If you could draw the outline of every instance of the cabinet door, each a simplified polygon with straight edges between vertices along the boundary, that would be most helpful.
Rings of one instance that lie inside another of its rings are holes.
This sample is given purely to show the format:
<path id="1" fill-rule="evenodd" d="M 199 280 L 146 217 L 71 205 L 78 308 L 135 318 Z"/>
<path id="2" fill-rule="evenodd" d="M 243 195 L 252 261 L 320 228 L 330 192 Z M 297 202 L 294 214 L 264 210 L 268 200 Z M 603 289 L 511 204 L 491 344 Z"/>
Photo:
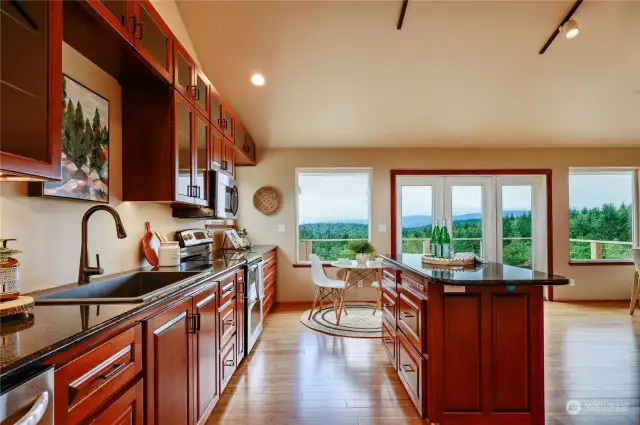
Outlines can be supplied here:
<path id="1" fill-rule="evenodd" d="M 209 117 L 210 99 L 210 88 L 211 86 L 207 78 L 204 74 L 202 70 L 196 68 L 195 75 L 195 104 L 198 109 L 208 118 Z"/>
<path id="2" fill-rule="evenodd" d="M 192 143 L 194 131 L 194 107 L 187 102 L 179 93 L 174 93 L 175 99 L 175 146 L 176 168 L 175 199 L 177 202 L 194 203 L 194 192 L 192 181 L 193 160 Z"/>
<path id="3" fill-rule="evenodd" d="M 143 425 L 143 399 L 144 395 L 143 386 L 143 380 L 141 379 L 130 388 L 96 417 L 91 421 L 91 425 Z"/>
<path id="4" fill-rule="evenodd" d="M 191 352 L 192 336 L 194 332 L 192 314 L 192 298 L 186 298 L 144 322 L 146 338 L 145 357 L 146 405 L 146 423 L 158 425 L 191 425 L 193 418 L 193 385 L 190 378 L 192 374 Z"/>
<path id="5" fill-rule="evenodd" d="M 0 181 L 15 178 L 21 180 L 59 180 L 61 176 L 61 152 L 63 88 L 62 73 L 62 17 L 63 1 L 38 1 L 18 2 L 0 1 L 0 77 L 1 81 L 0 98 L 0 170 Z"/>
<path id="6" fill-rule="evenodd" d="M 207 172 L 209 168 L 208 159 L 209 122 L 207 118 L 199 112 L 195 112 L 195 141 L 194 152 L 196 156 L 195 160 L 194 175 L 193 192 L 195 203 L 202 206 L 208 206 L 209 202 L 209 183 L 207 177 Z"/>
<path id="7" fill-rule="evenodd" d="M 210 121 L 214 126 L 217 129 L 221 132 L 223 131 L 223 105 L 221 100 L 216 90 L 210 85 L 210 111 L 209 118 L 210 116 Z"/>
<path id="8" fill-rule="evenodd" d="M 242 148 L 248 159 L 253 163 L 255 163 L 256 155 L 255 147 L 255 143 L 249 133 L 247 133 L 245 138 L 245 142 Z"/>
<path id="9" fill-rule="evenodd" d="M 172 82 L 172 48 L 173 36 L 169 28 L 152 5 L 150 0 L 137 0 L 133 2 L 135 10 L 135 17 L 134 44 L 136 48 L 155 70 L 161 76 L 168 82 Z"/>
<path id="10" fill-rule="evenodd" d="M 135 27 L 134 14 L 133 10 L 129 10 L 134 6 L 129 0 L 88 0 L 88 4 L 98 13 L 116 30 L 126 39 L 133 44 L 134 40 L 134 33 L 138 30 Z"/>
<path id="11" fill-rule="evenodd" d="M 238 120 L 235 124 L 235 142 L 234 140 L 235 145 L 239 147 L 240 149 L 244 151 L 244 147 L 246 140 L 246 132 L 244 127 Z"/>
<path id="12" fill-rule="evenodd" d="M 237 364 L 239 364 L 245 356 L 245 298 L 245 285 L 244 276 L 245 278 L 244 270 L 240 270 L 236 274 L 237 295 L 236 302 L 236 340 Z"/>
<path id="13" fill-rule="evenodd" d="M 220 395 L 224 391 L 237 367 L 236 340 L 232 339 L 221 349 L 219 358 L 220 360 Z"/>
<path id="14" fill-rule="evenodd" d="M 235 176 L 235 167 L 234 148 L 233 144 L 225 140 L 224 143 L 224 151 L 223 168 L 231 174 Z"/>
<path id="15" fill-rule="evenodd" d="M 195 76 L 195 63 L 184 47 L 180 44 L 178 40 L 174 40 L 174 87 L 193 104 L 196 95 Z"/>
<path id="16" fill-rule="evenodd" d="M 229 108 L 225 105 L 223 105 L 222 129 L 225 137 L 233 143 L 235 136 L 235 117 Z"/>
<path id="17" fill-rule="evenodd" d="M 195 308 L 195 313 L 197 317 L 197 331 L 195 338 L 195 367 L 196 393 L 195 400 L 197 404 L 196 409 L 196 419 L 198 423 L 210 413 L 219 398 L 217 372 L 218 365 L 217 328 L 217 286 L 213 285 L 194 296 Z"/>
<path id="18" fill-rule="evenodd" d="M 223 164 L 224 150 L 224 142 L 222 134 L 212 127 L 210 130 L 211 135 L 210 140 L 211 138 L 210 154 L 211 152 L 211 168 L 216 167 L 221 168 Z"/>

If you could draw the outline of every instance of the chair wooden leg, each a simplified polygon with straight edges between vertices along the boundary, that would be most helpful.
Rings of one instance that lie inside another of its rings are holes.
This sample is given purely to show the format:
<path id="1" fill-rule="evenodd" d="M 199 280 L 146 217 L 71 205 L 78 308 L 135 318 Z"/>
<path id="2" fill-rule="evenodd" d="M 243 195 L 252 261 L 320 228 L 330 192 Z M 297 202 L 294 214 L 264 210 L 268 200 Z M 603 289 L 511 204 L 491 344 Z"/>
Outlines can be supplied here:
<path id="1" fill-rule="evenodd" d="M 336 325 L 339 325 L 341 317 L 342 312 L 344 307 L 344 302 L 345 294 L 346 290 L 338 290 L 338 291 L 340 295 L 340 305 L 338 313 L 336 320 Z"/>
<path id="2" fill-rule="evenodd" d="M 321 288 L 319 287 L 317 291 L 313 302 L 312 307 L 309 314 L 308 320 L 311 320 L 312 315 L 319 297 L 320 296 Z"/>
<path id="3" fill-rule="evenodd" d="M 379 288 L 376 288 L 377 294 L 377 299 L 375 307 L 374 305 L 373 315 L 375 315 L 375 314 L 381 303 L 382 298 L 382 294 Z"/>
<path id="4" fill-rule="evenodd" d="M 324 288 L 322 288 L 322 291 L 321 296 L 319 302 L 319 311 L 322 311 L 324 307 L 324 299 L 326 295 Z"/>
<path id="5" fill-rule="evenodd" d="M 331 290 L 331 295 L 334 308 L 334 311 L 337 317 L 337 313 L 338 309 L 336 298 L 336 290 L 334 289 Z"/>
<path id="6" fill-rule="evenodd" d="M 630 310 L 630 315 L 633 315 L 637 304 L 640 291 L 640 276 L 638 272 L 637 271 L 634 275 L 634 281 L 632 291 Z"/>

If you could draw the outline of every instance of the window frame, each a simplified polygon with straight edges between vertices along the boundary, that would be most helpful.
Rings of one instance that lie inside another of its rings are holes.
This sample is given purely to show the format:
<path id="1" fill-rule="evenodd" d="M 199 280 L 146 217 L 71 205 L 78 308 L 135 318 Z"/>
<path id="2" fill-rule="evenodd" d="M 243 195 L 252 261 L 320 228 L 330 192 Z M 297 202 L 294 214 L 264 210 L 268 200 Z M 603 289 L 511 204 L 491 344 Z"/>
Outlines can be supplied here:
<path id="1" fill-rule="evenodd" d="M 300 250 L 299 227 L 299 197 L 300 193 L 299 182 L 299 175 L 307 173 L 346 174 L 362 173 L 367 175 L 369 183 L 368 192 L 368 206 L 367 210 L 368 216 L 368 240 L 371 244 L 372 238 L 372 206 L 373 202 L 372 198 L 373 190 L 373 169 L 370 167 L 296 167 L 294 171 L 295 177 L 294 181 L 295 189 L 295 233 L 296 261 L 294 266 L 300 265 L 305 266 L 311 265 L 309 260 L 303 260 L 299 258 Z M 323 265 L 330 264 L 331 261 L 322 260 Z"/>
<path id="2" fill-rule="evenodd" d="M 632 167 L 570 167 L 567 182 L 569 207 L 567 211 L 567 219 L 569 219 L 569 214 L 571 198 L 571 175 L 603 175 L 630 174 L 632 178 L 632 243 L 631 247 L 636 249 L 640 244 L 640 168 Z M 569 237 L 567 240 L 569 250 L 568 255 L 568 265 L 573 266 L 614 265 L 633 265 L 633 259 L 572 259 L 569 246 L 570 242 L 570 220 L 567 229 L 569 232 Z"/>

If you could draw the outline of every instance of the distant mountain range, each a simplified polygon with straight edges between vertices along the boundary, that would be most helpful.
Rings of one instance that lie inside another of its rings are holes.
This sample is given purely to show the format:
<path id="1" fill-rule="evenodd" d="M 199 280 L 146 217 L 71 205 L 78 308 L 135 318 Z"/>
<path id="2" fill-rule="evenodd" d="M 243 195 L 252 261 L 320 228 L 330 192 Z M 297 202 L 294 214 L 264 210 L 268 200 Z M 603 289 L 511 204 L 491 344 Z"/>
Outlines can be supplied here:
<path id="1" fill-rule="evenodd" d="M 402 217 L 402 228 L 408 228 L 432 225 L 432 217 L 429 215 L 408 215 Z M 339 220 L 314 221 L 302 222 L 299 224 L 326 223 L 342 223 L 365 224 L 369 221 L 365 219 L 341 219 Z M 465 214 L 454 216 L 453 221 L 466 221 L 481 220 L 481 213 L 471 213 L 469 214 Z M 508 210 L 504 212 L 504 216 L 511 216 L 518 217 L 531 212 L 527 210 Z"/>

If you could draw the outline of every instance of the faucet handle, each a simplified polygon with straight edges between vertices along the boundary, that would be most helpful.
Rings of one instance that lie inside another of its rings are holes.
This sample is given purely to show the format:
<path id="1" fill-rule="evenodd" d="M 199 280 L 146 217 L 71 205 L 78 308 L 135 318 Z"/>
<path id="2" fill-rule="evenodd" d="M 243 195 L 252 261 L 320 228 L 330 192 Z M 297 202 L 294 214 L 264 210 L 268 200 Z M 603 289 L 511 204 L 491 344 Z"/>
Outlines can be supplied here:
<path id="1" fill-rule="evenodd" d="M 99 254 L 96 254 L 96 260 L 97 264 L 98 274 L 102 274 L 104 273 L 104 269 L 101 268 L 100 263 L 100 259 Z"/>

